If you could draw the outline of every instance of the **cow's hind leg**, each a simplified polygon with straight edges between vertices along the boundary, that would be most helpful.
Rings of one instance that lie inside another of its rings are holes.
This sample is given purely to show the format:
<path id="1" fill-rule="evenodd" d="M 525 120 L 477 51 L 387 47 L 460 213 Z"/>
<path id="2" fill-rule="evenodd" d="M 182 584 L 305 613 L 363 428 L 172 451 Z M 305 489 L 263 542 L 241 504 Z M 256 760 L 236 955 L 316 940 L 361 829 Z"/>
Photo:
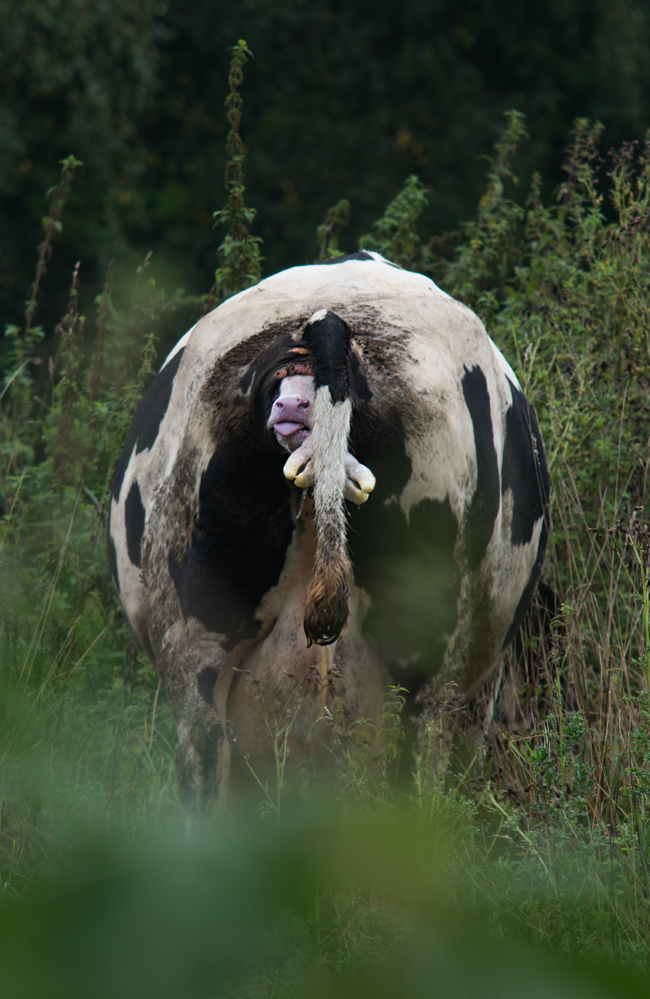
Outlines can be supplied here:
<path id="1" fill-rule="evenodd" d="M 194 624 L 192 629 L 184 627 L 166 636 L 167 640 L 160 643 L 157 659 L 157 667 L 172 708 L 177 734 L 176 770 L 180 798 L 189 814 L 196 817 L 209 815 L 222 803 L 228 779 L 227 741 L 225 737 L 225 713 L 219 711 L 223 685 L 230 682 L 232 671 L 227 669 L 228 653 L 223 650 L 221 643 Z"/>
<path id="2" fill-rule="evenodd" d="M 192 690 L 186 690 L 172 700 L 177 731 L 178 745 L 176 756 L 176 769 L 180 799 L 190 815 L 197 816 L 210 814 L 219 800 L 224 782 L 223 763 L 220 759 L 220 753 L 224 743 L 224 728 L 213 707 L 205 702 Z"/>
<path id="3" fill-rule="evenodd" d="M 246 654 L 265 638 L 275 623 L 274 618 L 267 618 L 255 639 L 243 640 L 230 651 L 225 651 L 220 643 L 194 626 L 194 642 L 183 641 L 165 650 L 161 672 L 172 707 L 178 738 L 176 767 L 180 799 L 191 816 L 210 816 L 227 806 L 230 798 L 230 782 L 232 727 L 228 721 L 228 701 L 233 680 L 241 673 L 240 667 Z M 198 635 L 202 640 L 202 656 L 195 657 Z"/>

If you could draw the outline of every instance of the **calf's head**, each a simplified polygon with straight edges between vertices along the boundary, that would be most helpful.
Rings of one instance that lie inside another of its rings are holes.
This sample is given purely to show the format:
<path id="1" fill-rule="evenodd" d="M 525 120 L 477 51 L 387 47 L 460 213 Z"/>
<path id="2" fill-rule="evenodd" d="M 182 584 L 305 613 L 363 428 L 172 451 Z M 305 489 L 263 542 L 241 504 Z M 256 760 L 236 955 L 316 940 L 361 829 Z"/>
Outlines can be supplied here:
<path id="1" fill-rule="evenodd" d="M 295 375 L 283 378 L 280 383 L 279 393 L 272 405 L 266 428 L 273 431 L 275 437 L 282 447 L 291 452 L 297 449 L 311 432 L 312 426 L 312 410 L 314 399 L 314 378 L 310 375 Z"/>

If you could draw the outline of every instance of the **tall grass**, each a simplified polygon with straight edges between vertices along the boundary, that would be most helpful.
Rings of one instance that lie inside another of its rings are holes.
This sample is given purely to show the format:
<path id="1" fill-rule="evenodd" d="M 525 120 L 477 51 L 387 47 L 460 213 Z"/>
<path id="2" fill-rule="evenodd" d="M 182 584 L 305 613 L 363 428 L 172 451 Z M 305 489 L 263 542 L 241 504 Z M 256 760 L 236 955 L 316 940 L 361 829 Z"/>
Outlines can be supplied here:
<path id="1" fill-rule="evenodd" d="M 643 976 L 649 971 L 650 839 L 650 538 L 647 512 L 650 279 L 650 147 L 630 144 L 600 159 L 601 126 L 578 120 L 566 154 L 566 180 L 550 204 L 543 204 L 538 176 L 523 204 L 511 197 L 517 146 L 526 138 L 523 117 L 512 111 L 494 153 L 476 219 L 454 234 L 423 244 L 416 229 L 427 191 L 414 176 L 360 244 L 427 274 L 478 312 L 515 369 L 541 420 L 553 484 L 551 532 L 543 592 L 499 671 L 461 716 L 453 755 L 441 762 L 433 723 L 410 758 L 405 751 L 399 688 L 386 693 L 386 758 L 372 760 L 367 722 L 337 732 L 340 768 L 327 805 L 343 818 L 293 818 L 281 805 L 286 791 L 282 733 L 269 732 L 279 759 L 277 786 L 259 788 L 264 840 L 232 833 L 227 817 L 196 854 L 166 836 L 184 826 L 174 786 L 174 725 L 154 671 L 134 644 L 110 582 L 104 543 L 110 476 L 135 406 L 158 363 L 155 337 L 161 326 L 194 318 L 260 275 L 260 244 L 248 232 L 254 215 L 244 204 L 238 90 L 247 47 L 235 46 L 229 96 L 228 206 L 215 219 L 228 224 L 212 290 L 197 298 L 163 292 L 148 277 L 148 257 L 139 268 L 129 295 L 116 302 L 111 266 L 91 317 L 78 314 L 83 267 L 74 268 L 66 313 L 51 334 L 34 324 L 47 284 L 46 268 L 73 189 L 75 158 L 63 161 L 61 183 L 53 192 L 23 326 L 9 326 L 10 355 L 2 393 L 0 591 L 1 610 L 0 873 L 5 928 L 30 911 L 47 954 L 69 953 L 65 933 L 52 930 L 53 911 L 73 925 L 83 896 L 103 906 L 113 878 L 122 913 L 142 894 L 178 928 L 177 963 L 189 967 L 199 951 L 201 972 L 187 969 L 187 995 L 220 994 L 219 967 L 236 995 L 425 993 L 434 978 L 441 995 L 520 994 L 535 968 L 543 995 L 569 990 L 611 995 L 604 970 L 597 985 L 587 968 L 605 957 Z M 108 977 L 96 994 L 180 994 L 176 972 L 160 976 L 150 955 L 140 959 L 118 929 L 107 922 L 107 939 L 125 948 L 132 978 Z M 337 251 L 351 206 L 342 199 L 319 228 L 320 260 Z M 564 968 L 521 956 L 520 946 L 585 957 L 586 966 Z M 52 956 L 66 995 L 85 988 Z M 303 776 L 300 795 L 312 807 L 326 792 Z M 101 964 L 103 951 L 93 936 L 92 912 L 80 934 Z M 211 949 L 197 913 L 231 942 Z M 92 846 L 98 829 L 134 846 Z M 220 902 L 202 892 L 200 870 L 210 872 Z M 43 995 L 36 958 L 32 985 L 12 994 Z M 194 945 L 174 913 L 179 905 L 196 937 Z M 169 933 L 156 914 L 154 923 L 166 941 Z M 168 893 L 155 886 L 172 872 Z"/>

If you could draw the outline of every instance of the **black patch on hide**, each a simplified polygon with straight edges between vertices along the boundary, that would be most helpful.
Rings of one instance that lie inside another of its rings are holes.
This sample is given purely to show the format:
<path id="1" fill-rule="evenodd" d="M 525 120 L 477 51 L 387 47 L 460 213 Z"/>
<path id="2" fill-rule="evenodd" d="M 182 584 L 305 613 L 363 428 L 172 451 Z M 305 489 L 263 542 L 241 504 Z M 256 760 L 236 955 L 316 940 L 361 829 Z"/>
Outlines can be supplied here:
<path id="1" fill-rule="evenodd" d="M 214 690 L 218 677 L 218 673 L 216 668 L 211 666 L 207 666 L 200 671 L 197 676 L 197 689 L 200 696 L 207 704 L 212 705 L 214 697 Z"/>
<path id="2" fill-rule="evenodd" d="M 521 596 L 503 644 L 504 650 L 515 637 L 525 617 L 541 573 L 548 536 L 548 504 L 550 493 L 550 483 L 541 436 L 535 415 L 521 391 L 508 379 L 512 397 L 512 404 L 506 415 L 506 435 L 502 467 L 502 493 L 511 488 L 513 497 L 513 509 L 510 539 L 513 545 L 522 545 L 530 543 L 536 525 L 540 518 L 544 518 L 535 564 L 527 584 Z"/>
<path id="3" fill-rule="evenodd" d="M 371 597 L 372 603 L 363 628 L 377 644 L 379 655 L 389 668 L 395 680 L 405 685 L 413 695 L 423 680 L 439 671 L 449 638 L 457 624 L 460 581 L 453 555 L 459 526 L 447 498 L 442 502 L 426 499 L 411 509 L 408 522 L 397 500 L 411 476 L 412 466 L 404 445 L 404 434 L 398 414 L 393 412 L 384 417 L 383 427 L 372 426 L 370 440 L 363 446 L 363 426 L 359 435 L 358 459 L 376 474 L 377 485 L 368 502 L 359 508 L 351 507 L 349 541 L 356 581 Z"/>
<path id="4" fill-rule="evenodd" d="M 510 488 L 513 495 L 513 510 L 510 541 L 514 545 L 528 544 L 531 540 L 535 526 L 546 510 L 549 496 L 549 479 L 541 437 L 535 415 L 522 392 L 508 379 L 512 396 L 512 404 L 506 413 L 506 434 L 502 466 L 502 495 Z"/>
<path id="5" fill-rule="evenodd" d="M 134 566 L 141 567 L 141 543 L 145 525 L 145 511 L 141 499 L 139 487 L 136 480 L 134 480 L 127 496 L 124 509 L 127 549 L 130 561 Z"/>
<path id="6" fill-rule="evenodd" d="M 366 376 L 362 368 L 361 362 L 356 352 L 352 350 L 348 353 L 349 367 L 349 374 L 350 392 L 353 402 L 355 408 L 364 412 L 367 406 L 371 401 L 373 396 Z"/>
<path id="7" fill-rule="evenodd" d="M 111 533 L 110 508 L 110 500 L 109 502 L 109 507 L 107 533 L 107 554 L 109 567 L 113 581 L 119 595 L 120 590 L 117 566 L 116 548 Z"/>
<path id="8" fill-rule="evenodd" d="M 118 502 L 126 469 L 135 446 L 136 454 L 152 447 L 157 437 L 160 426 L 168 407 L 172 391 L 174 379 L 178 370 L 185 348 L 181 348 L 177 353 L 154 378 L 145 392 L 137 409 L 123 448 L 117 463 L 112 484 L 112 496 Z"/>
<path id="9" fill-rule="evenodd" d="M 232 648 L 241 639 L 254 637 L 260 627 L 253 614 L 263 596 L 278 582 L 294 529 L 290 509 L 289 487 L 272 455 L 258 451 L 247 454 L 245 460 L 240 453 L 214 454 L 202 476 L 199 491 L 199 509 L 190 544 L 182 558 L 169 555 L 169 568 L 185 618 L 195 617 L 211 631 L 227 636 L 226 648 Z"/>
<path id="10" fill-rule="evenodd" d="M 464 398 L 472 420 L 477 464 L 477 486 L 468 510 L 465 527 L 465 541 L 468 565 L 471 570 L 477 570 L 484 557 L 493 532 L 500 505 L 500 479 L 498 462 L 494 442 L 489 393 L 485 376 L 481 368 L 475 365 L 471 371 L 466 368 L 462 383 Z"/>

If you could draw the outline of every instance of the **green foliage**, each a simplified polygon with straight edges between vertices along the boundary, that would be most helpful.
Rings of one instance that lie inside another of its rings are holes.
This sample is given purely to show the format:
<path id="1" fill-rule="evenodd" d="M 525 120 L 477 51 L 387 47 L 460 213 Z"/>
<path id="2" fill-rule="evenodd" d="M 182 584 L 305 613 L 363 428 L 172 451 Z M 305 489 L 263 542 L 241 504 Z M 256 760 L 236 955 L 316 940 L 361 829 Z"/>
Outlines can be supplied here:
<path id="1" fill-rule="evenodd" d="M 111 177 L 101 159 L 110 151 L 114 166 L 121 166 L 136 138 L 132 113 L 146 109 L 156 86 L 157 45 L 165 35 L 156 23 L 154 2 L 99 2 L 89 6 L 78 0 L 62 4 L 56 0 L 27 0 L 19 5 L 3 0 L 0 13 L 4 28 L 2 35 L 2 142 L 0 164 L 0 190 L 7 194 L 18 180 L 13 156 L 26 157 L 47 147 L 53 160 L 70 148 L 84 148 L 84 158 L 103 174 L 103 180 Z M 51 119 L 52 114 L 60 118 L 55 123 Z"/>
<path id="2" fill-rule="evenodd" d="M 226 102 L 230 127 L 226 147 L 228 159 L 225 175 L 225 186 L 229 193 L 228 207 L 214 213 L 215 224 L 228 223 L 228 234 L 218 249 L 219 263 L 215 276 L 217 293 L 222 300 L 260 281 L 261 274 L 261 238 L 251 236 L 248 229 L 256 214 L 254 209 L 246 208 L 244 201 L 244 177 L 243 173 L 244 147 L 239 131 L 240 127 L 242 99 L 238 89 L 243 81 L 243 67 L 248 56 L 252 56 L 243 39 L 233 49 L 228 81 L 229 92 Z"/>
<path id="3" fill-rule="evenodd" d="M 377 818 L 344 822 L 319 812 L 277 830 L 270 826 L 263 833 L 212 829 L 191 843 L 170 835 L 158 842 L 138 837 L 131 841 L 114 834 L 84 845 L 63 863 L 48 884 L 24 901 L 8 898 L 0 908 L 0 956 L 6 988 L 18 999 L 92 995 L 101 999 L 119 996 L 166 997 L 264 997 L 341 996 L 428 999 L 537 996 L 541 999 L 637 999 L 647 994 L 647 985 L 603 962 L 531 951 L 491 932 L 491 911 L 467 916 L 465 896 L 479 867 L 440 827 L 427 828 L 420 823 Z M 508 904 L 506 891 L 492 897 Z"/>
<path id="4" fill-rule="evenodd" d="M 542 421 L 549 463 L 555 477 L 570 468 L 583 508 L 594 518 L 602 517 L 601 495 L 610 519 L 624 495 L 630 504 L 641 503 L 645 477 L 642 464 L 647 451 L 648 282 L 650 278 L 650 237 L 647 222 L 650 191 L 649 141 L 640 150 L 633 142 L 612 153 L 607 174 L 611 221 L 605 211 L 605 191 L 597 144 L 602 127 L 578 119 L 564 168 L 568 177 L 558 190 L 556 204 L 545 207 L 541 199 L 541 180 L 534 175 L 526 209 L 507 196 L 507 182 L 517 183 L 511 164 L 525 131 L 522 116 L 509 111 L 507 128 L 497 146 L 476 220 L 463 226 L 461 243 L 453 260 L 442 263 L 428 246 L 412 266 L 433 274 L 442 287 L 477 311 L 512 364 L 530 401 L 537 406 Z"/>
<path id="5" fill-rule="evenodd" d="M 106 519 L 111 475 L 138 400 L 152 373 L 155 333 L 162 312 L 176 312 L 179 299 L 165 300 L 154 286 L 141 283 L 148 261 L 138 271 L 129 312 L 118 311 L 112 299 L 112 265 L 98 303 L 95 348 L 88 358 L 83 337 L 85 318 L 79 314 L 80 265 L 75 266 L 66 312 L 54 331 L 55 349 L 43 378 L 33 355 L 44 331 L 33 323 L 40 300 L 39 291 L 77 163 L 72 156 L 63 161 L 61 183 L 53 192 L 23 329 L 10 329 L 12 352 L 2 410 L 0 492 L 3 513 L 0 546 L 0 681 L 6 710 L 0 740 L 1 779 L 0 878 L 7 893 L 19 893 L 34 874 L 35 862 L 55 863 L 63 822 L 74 836 L 65 814 L 79 823 L 79 835 L 92 815 L 104 822 L 142 820 L 177 810 L 173 766 L 174 725 L 152 669 L 134 648 L 126 648 L 126 626 L 110 581 L 105 550 Z M 47 790 L 55 773 L 66 774 L 61 786 Z M 4 864 L 8 849 L 11 859 L 9 873 Z"/>
<path id="6" fill-rule="evenodd" d="M 45 238 L 39 246 L 35 277 L 26 306 L 24 329 L 9 324 L 5 327 L 4 336 L 14 341 L 8 357 L 8 368 L 4 380 L 5 388 L 15 383 L 13 390 L 12 432 L 8 438 L 16 437 L 16 423 L 25 417 L 31 402 L 31 378 L 26 370 L 29 364 L 40 363 L 34 356 L 38 345 L 44 337 L 44 330 L 41 326 L 34 327 L 33 322 L 36 312 L 39 292 L 52 254 L 54 237 L 63 231 L 61 215 L 69 196 L 76 169 L 83 165 L 72 155 L 61 161 L 61 182 L 47 192 L 50 202 L 49 213 L 42 220 Z"/>
<path id="7" fill-rule="evenodd" d="M 317 238 L 320 249 L 318 262 L 333 258 L 342 253 L 339 247 L 339 238 L 341 231 L 349 225 L 350 203 L 347 199 L 340 199 L 335 205 L 329 208 L 322 224 L 317 227 Z"/>
<path id="8" fill-rule="evenodd" d="M 28 0 L 24 3 L 2 0 L 0 14 L 3 26 L 0 41 L 0 303 L 4 321 L 17 322 L 32 263 L 32 250 L 44 211 L 42 191 L 56 182 L 56 163 L 73 149 L 85 166 L 51 277 L 61 289 L 76 260 L 83 255 L 87 285 L 92 276 L 101 287 L 101 274 L 112 254 L 124 249 L 124 210 L 142 215 L 142 194 L 138 189 L 147 165 L 144 125 L 159 88 L 160 46 L 170 33 L 161 25 L 154 0 L 95 0 L 90 5 L 82 0 Z M 46 320 L 53 322 L 61 303 L 52 297 Z"/>
<path id="9" fill-rule="evenodd" d="M 23 327 L 9 327 L 10 363 L 1 400 L 0 497 L 2 512 L 0 547 L 0 681 L 9 699 L 21 705 L 17 715 L 5 717 L 6 739 L 0 747 L 0 876 L 8 848 L 12 875 L 3 879 L 7 891 L 19 891 L 34 873 L 34 857 L 48 854 L 64 818 L 60 801 L 49 802 L 41 781 L 32 792 L 23 782 L 22 756 L 39 755 L 26 733 L 34 730 L 28 718 L 36 712 L 40 726 L 38 738 L 52 747 L 46 771 L 75 772 L 72 813 L 88 810 L 105 822 L 141 820 L 177 810 L 173 776 L 174 734 L 170 711 L 152 669 L 126 640 L 127 628 L 110 580 L 104 546 L 111 477 L 135 409 L 154 372 L 158 328 L 184 310 L 197 314 L 214 304 L 214 293 L 193 298 L 180 292 L 168 297 L 147 274 L 152 254 L 138 267 L 126 310 L 118 307 L 113 296 L 114 266 L 109 265 L 103 290 L 96 300 L 94 349 L 88 354 L 84 333 L 86 318 L 80 314 L 81 266 L 75 265 L 65 313 L 53 331 L 54 349 L 42 378 L 36 353 L 45 333 L 34 321 L 42 301 L 43 280 L 79 162 L 72 156 L 62 161 L 61 182 L 49 192 L 51 201 Z M 254 265 L 255 241 L 246 236 L 237 264 L 228 272 L 229 292 L 237 291 Z M 243 188 L 240 151 L 237 142 L 238 119 L 232 120 L 234 156 L 238 156 L 231 192 L 235 197 L 232 225 L 241 224 L 236 201 Z M 246 56 L 241 46 L 234 58 L 230 97 L 236 96 L 237 59 Z M 26 747 L 16 754 L 16 739 Z"/>
<path id="10" fill-rule="evenodd" d="M 496 138 L 503 109 L 514 105 L 527 114 L 535 141 L 522 152 L 521 177 L 540 168 L 549 186 L 557 184 L 561 150 L 572 119 L 579 115 L 603 120 L 611 145 L 641 135 L 650 117 L 650 19 L 646 0 L 617 0 L 613 3 L 475 0 L 470 7 L 447 0 L 384 0 L 310 0 L 254 0 L 228 5 L 202 0 L 189 4 L 174 0 L 68 0 L 3 0 L 0 12 L 0 195 L 0 310 L 4 322 L 18 323 L 43 209 L 42 191 L 55 182 L 57 161 L 72 149 L 85 165 L 51 277 L 61 297 L 52 296 L 46 326 L 51 329 L 63 306 L 64 287 L 77 259 L 84 259 L 84 287 L 99 294 L 107 262 L 115 256 L 118 280 L 152 249 L 156 280 L 200 293 L 213 282 L 214 250 L 211 227 L 216 175 L 225 167 L 224 142 L 229 125 L 220 115 L 232 41 L 244 37 L 256 55 L 255 67 L 245 82 L 245 97 L 251 112 L 243 137 L 251 151 L 247 175 L 247 198 L 259 210 L 256 233 L 264 239 L 267 274 L 313 257 L 313 228 L 344 195 L 355 205 L 349 233 L 341 245 L 350 250 L 411 173 L 417 173 L 429 193 L 422 228 L 424 242 L 472 216 L 483 183 L 481 157 Z"/>
<path id="11" fill-rule="evenodd" d="M 423 254 L 416 228 L 419 217 L 424 207 L 428 202 L 425 190 L 418 177 L 413 175 L 408 178 L 399 194 L 388 206 L 384 215 L 373 225 L 374 233 L 362 236 L 359 242 L 360 248 L 378 252 L 400 266 L 415 270 L 419 269 Z"/>
<path id="12" fill-rule="evenodd" d="M 520 227 L 525 211 L 516 203 L 504 196 L 506 182 L 519 183 L 511 169 L 511 163 L 517 152 L 521 141 L 527 135 L 522 114 L 513 110 L 506 113 L 507 126 L 495 147 L 495 157 L 487 159 L 490 165 L 487 189 L 480 201 L 476 220 L 465 224 L 462 229 L 463 239 L 456 258 L 444 280 L 453 282 L 453 294 L 478 309 L 485 297 L 496 294 L 493 284 L 505 282 L 511 275 L 515 266 L 519 263 L 518 255 L 521 251 Z"/>

